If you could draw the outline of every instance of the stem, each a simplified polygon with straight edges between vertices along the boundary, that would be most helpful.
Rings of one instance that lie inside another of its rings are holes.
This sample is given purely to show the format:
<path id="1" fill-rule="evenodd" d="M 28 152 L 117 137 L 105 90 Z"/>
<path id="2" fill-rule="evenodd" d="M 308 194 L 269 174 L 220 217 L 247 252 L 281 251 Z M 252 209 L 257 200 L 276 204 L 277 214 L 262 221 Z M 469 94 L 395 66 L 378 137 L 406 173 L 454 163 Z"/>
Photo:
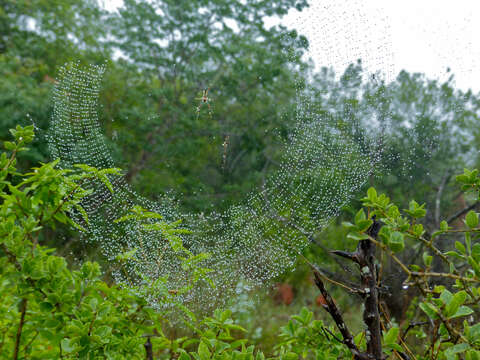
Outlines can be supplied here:
<path id="1" fill-rule="evenodd" d="M 23 298 L 21 302 L 20 307 L 21 314 L 20 321 L 17 331 L 15 345 L 14 350 L 13 359 L 16 360 L 18 359 L 21 336 L 24 324 L 27 305 L 27 299 Z"/>
<path id="2" fill-rule="evenodd" d="M 358 263 L 361 270 L 361 281 L 366 293 L 364 302 L 365 306 L 363 317 L 364 323 L 368 326 L 367 347 L 367 352 L 375 357 L 375 359 L 383 359 L 382 344 L 381 325 L 379 309 L 379 296 L 376 277 L 377 272 L 377 268 L 375 264 L 375 243 L 369 240 L 361 240 L 358 245 L 356 250 Z M 370 238 L 376 239 L 381 226 L 373 217 L 373 223 L 367 232 Z"/>
<path id="3" fill-rule="evenodd" d="M 17 149 L 14 149 L 12 152 L 12 154 L 9 160 L 2 170 L 3 171 L 8 169 L 12 163 L 16 155 Z"/>
<path id="4" fill-rule="evenodd" d="M 32 336 L 32 337 L 28 343 L 24 348 L 23 351 L 26 352 L 30 346 L 39 334 L 39 333 L 37 330 L 34 336 Z"/>
<path id="5" fill-rule="evenodd" d="M 151 342 L 150 337 L 147 337 L 147 340 L 145 344 L 144 345 L 146 352 L 146 359 L 149 360 L 153 360 L 153 347 Z"/>
<path id="6" fill-rule="evenodd" d="M 442 277 L 447 278 L 456 279 L 467 282 L 480 282 L 478 279 L 473 278 L 469 278 L 449 273 L 428 272 L 420 272 L 412 271 L 411 270 L 410 275 L 414 276 L 423 277 Z"/>
<path id="7" fill-rule="evenodd" d="M 347 346 L 354 356 L 354 360 L 363 360 L 374 359 L 368 354 L 361 353 L 355 343 L 352 335 L 348 329 L 338 308 L 323 284 L 320 273 L 315 269 L 313 271 L 315 278 L 315 284 L 319 289 L 325 301 L 324 309 L 330 314 L 332 318 L 335 322 L 339 330 L 343 337 L 342 343 Z"/>

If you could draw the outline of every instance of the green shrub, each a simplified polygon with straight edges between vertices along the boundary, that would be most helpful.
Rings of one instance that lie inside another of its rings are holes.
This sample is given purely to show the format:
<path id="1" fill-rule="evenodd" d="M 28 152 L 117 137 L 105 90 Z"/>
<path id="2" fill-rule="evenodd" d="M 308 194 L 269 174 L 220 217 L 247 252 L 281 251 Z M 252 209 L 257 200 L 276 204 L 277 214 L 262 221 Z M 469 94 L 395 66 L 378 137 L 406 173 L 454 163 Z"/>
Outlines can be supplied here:
<path id="1" fill-rule="evenodd" d="M 42 165 L 25 174 L 18 173 L 16 167 L 16 157 L 34 137 L 32 125 L 24 128 L 17 126 L 16 130 L 10 130 L 16 141 L 3 143 L 7 152 L 2 152 L 0 159 L 0 188 L 2 200 L 0 211 L 0 357 L 5 359 L 106 358 L 110 359 L 145 358 L 144 334 L 154 334 L 153 341 L 159 351 L 171 349 L 172 343 L 161 333 L 161 327 L 165 320 L 165 312 L 153 308 L 135 288 L 111 286 L 100 280 L 101 272 L 98 263 L 85 262 L 78 270 L 70 271 L 64 258 L 53 255 L 54 249 L 47 248 L 38 243 L 40 232 L 46 227 L 53 227 L 60 222 L 82 230 L 82 225 L 73 221 L 68 215 L 75 211 L 82 215 L 84 221 L 88 224 L 88 217 L 81 204 L 82 199 L 91 192 L 82 188 L 82 184 L 94 179 L 101 181 L 108 189 L 112 189 L 109 177 L 120 174 L 118 169 L 97 169 L 84 165 L 79 165 L 70 170 L 61 170 L 56 168 L 58 161 Z M 150 223 L 151 231 L 160 231 L 184 262 L 185 268 L 192 273 L 192 286 L 209 271 L 197 265 L 197 260 L 206 254 L 194 255 L 183 247 L 174 224 L 166 224 L 157 215 L 154 223 Z M 186 311 L 176 297 L 189 288 L 173 292 L 166 288 L 166 279 L 159 279 L 153 287 L 160 302 L 169 302 Z M 131 215 L 140 220 L 150 218 L 155 214 L 135 207 Z"/>

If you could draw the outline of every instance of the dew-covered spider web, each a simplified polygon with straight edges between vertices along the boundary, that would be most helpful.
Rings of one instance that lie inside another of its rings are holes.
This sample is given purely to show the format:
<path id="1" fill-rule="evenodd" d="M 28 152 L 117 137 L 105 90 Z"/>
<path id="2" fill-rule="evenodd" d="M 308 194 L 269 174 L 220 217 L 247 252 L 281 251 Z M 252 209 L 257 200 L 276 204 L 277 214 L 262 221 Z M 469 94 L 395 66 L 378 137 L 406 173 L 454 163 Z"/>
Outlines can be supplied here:
<path id="1" fill-rule="evenodd" d="M 188 249 L 194 253 L 206 252 L 212 255 L 203 264 L 214 271 L 210 275 L 216 287 L 201 295 L 202 287 L 198 287 L 188 296 L 210 303 L 215 299 L 221 299 L 233 289 L 240 279 L 253 286 L 265 283 L 293 266 L 298 255 L 317 231 L 321 230 L 369 177 L 380 153 L 380 137 L 372 137 L 354 122 L 346 123 L 338 116 L 318 114 L 314 108 L 309 108 L 305 96 L 296 114 L 296 125 L 285 144 L 278 169 L 273 175 L 267 177 L 259 188 L 253 191 L 247 200 L 224 213 L 202 214 L 183 214 L 166 196 L 164 201 L 152 202 L 136 193 L 121 176 L 112 176 L 113 194 L 103 184 L 93 182 L 87 186 L 95 191 L 82 202 L 90 221 L 85 223 L 80 214 L 71 214 L 87 229 L 84 240 L 98 245 L 107 259 L 114 262 L 118 255 L 134 249 L 140 249 L 124 264 L 113 269 L 112 274 L 117 282 L 148 287 L 149 283 L 138 275 L 143 273 L 149 280 L 168 276 L 168 289 L 177 289 L 189 282 L 176 256 L 155 233 L 141 234 L 140 225 L 134 222 L 118 223 L 114 221 L 128 214 L 135 205 L 160 213 L 166 221 L 183 220 L 183 227 L 192 232 L 182 238 Z M 68 168 L 79 162 L 100 168 L 115 167 L 97 117 L 97 103 L 102 75 L 105 69 L 102 65 L 82 68 L 77 65 L 67 65 L 60 71 L 54 95 L 54 111 L 49 136 L 50 150 L 53 158 L 60 158 L 62 167 Z M 153 294 L 150 301 L 155 302 Z"/>
<path id="2" fill-rule="evenodd" d="M 77 214 L 71 214 L 86 229 L 84 240 L 99 247 L 107 259 L 112 262 L 112 275 L 118 283 L 149 289 L 153 279 L 167 278 L 167 289 L 177 289 L 188 284 L 190 279 L 175 254 L 155 232 L 145 234 L 134 220 L 120 224 L 116 220 L 130 213 L 134 205 L 162 214 L 167 223 L 182 219 L 182 227 L 192 232 L 181 236 L 186 247 L 195 254 L 206 252 L 211 256 L 202 265 L 213 270 L 210 276 L 215 286 L 198 286 L 182 296 L 181 301 L 212 306 L 228 297 L 240 281 L 253 287 L 266 283 L 294 266 L 299 254 L 329 222 L 374 173 L 384 151 L 383 134 L 390 125 L 389 98 L 383 83 L 392 79 L 393 66 L 387 20 L 364 18 L 358 0 L 356 10 L 333 4 L 320 6 L 315 3 L 306 11 L 311 13 L 312 22 L 298 29 L 300 33 L 325 35 L 324 48 L 312 47 L 306 55 L 318 63 L 307 80 L 298 84 L 297 104 L 292 129 L 277 158 L 277 168 L 241 203 L 222 213 L 215 212 L 208 214 L 183 213 L 168 196 L 159 196 L 160 201 L 152 201 L 135 192 L 123 176 L 112 176 L 113 194 L 101 183 L 86 184 L 94 191 L 82 203 L 88 215 L 88 224 Z M 115 167 L 97 115 L 98 99 L 105 66 L 82 67 L 77 64 L 69 64 L 60 69 L 54 93 L 54 111 L 48 137 L 52 158 L 61 158 L 61 167 L 68 168 L 79 162 L 101 168 Z M 352 20 L 347 28 L 338 28 L 335 17 L 346 17 Z M 338 78 L 329 67 L 334 63 L 345 68 L 342 77 Z M 164 303 L 151 292 L 144 291 L 149 301 L 159 306 Z M 127 261 L 118 264 L 118 255 L 136 249 Z M 335 37 L 350 40 L 346 48 L 336 48 Z M 366 33 L 375 33 L 377 37 L 361 37 Z M 370 85 L 363 87 L 357 85 L 368 80 Z"/>

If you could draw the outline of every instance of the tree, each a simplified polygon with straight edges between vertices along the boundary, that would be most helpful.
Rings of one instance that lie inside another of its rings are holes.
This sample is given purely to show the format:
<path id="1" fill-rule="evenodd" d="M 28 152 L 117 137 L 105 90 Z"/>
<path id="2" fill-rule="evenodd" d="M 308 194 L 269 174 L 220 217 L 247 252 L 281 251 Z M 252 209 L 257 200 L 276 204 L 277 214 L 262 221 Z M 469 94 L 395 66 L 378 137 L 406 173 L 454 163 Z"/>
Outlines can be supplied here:
<path id="1" fill-rule="evenodd" d="M 205 210 L 212 204 L 222 207 L 223 200 L 239 199 L 252 189 L 266 163 L 266 154 L 275 143 L 274 128 L 282 129 L 290 120 L 280 116 L 295 102 L 295 67 L 302 65 L 299 57 L 307 45 L 306 40 L 292 31 L 285 37 L 286 28 L 277 27 L 265 29 L 264 16 L 282 16 L 293 6 L 300 10 L 306 6 L 305 1 L 203 1 L 140 1 L 125 1 L 118 15 L 111 15 L 112 46 L 119 49 L 129 64 L 135 64 L 136 70 L 132 70 L 124 86 L 148 89 L 133 97 L 127 92 L 121 99 L 130 104 L 127 108 L 114 109 L 117 113 L 108 112 L 105 116 L 116 120 L 112 126 L 122 137 L 122 132 L 130 132 L 122 138 L 126 144 L 125 158 L 131 166 L 127 176 L 140 189 L 149 194 L 177 187 L 176 191 L 190 195 L 181 199 L 190 208 Z M 211 114 L 205 105 L 197 111 L 203 90 L 208 90 L 209 104 L 212 108 Z M 284 50 L 291 46 L 298 55 L 292 66 Z"/>

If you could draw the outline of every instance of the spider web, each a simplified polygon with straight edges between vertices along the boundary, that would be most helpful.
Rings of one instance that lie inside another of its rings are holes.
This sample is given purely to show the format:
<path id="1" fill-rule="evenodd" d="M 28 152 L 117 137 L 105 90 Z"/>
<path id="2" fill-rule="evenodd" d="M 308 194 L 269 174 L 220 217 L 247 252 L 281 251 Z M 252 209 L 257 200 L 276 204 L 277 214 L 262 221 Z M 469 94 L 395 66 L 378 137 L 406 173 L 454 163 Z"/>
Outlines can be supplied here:
<path id="1" fill-rule="evenodd" d="M 216 287 L 199 286 L 183 297 L 182 301 L 213 308 L 233 293 L 239 280 L 251 286 L 263 285 L 294 266 L 298 255 L 340 210 L 371 175 L 382 154 L 382 132 L 388 120 L 379 114 L 377 104 L 361 103 L 362 93 L 353 90 L 342 93 L 328 69 L 320 72 L 325 79 L 330 79 L 330 95 L 324 93 L 319 99 L 329 104 L 327 112 L 320 109 L 313 76 L 307 84 L 298 87 L 297 106 L 293 128 L 278 159 L 278 168 L 242 203 L 232 207 L 224 213 L 201 214 L 182 213 L 172 200 L 165 196 L 159 201 L 153 202 L 136 193 L 123 177 L 112 177 L 113 194 L 97 183 L 87 184 L 94 192 L 82 203 L 91 221 L 84 225 L 79 215 L 71 214 L 88 229 L 83 240 L 98 245 L 106 258 L 113 263 L 117 256 L 129 250 L 143 248 L 123 266 L 116 265 L 111 269 L 114 279 L 121 284 L 148 288 L 151 279 L 168 278 L 168 289 L 179 288 L 188 283 L 188 277 L 172 250 L 164 247 L 156 234 L 141 236 L 139 223 L 117 224 L 115 220 L 129 213 L 135 204 L 159 213 L 168 221 L 183 220 L 183 226 L 192 233 L 183 237 L 184 244 L 194 253 L 207 252 L 212 255 L 202 265 L 214 270 L 211 275 Z M 61 166 L 67 168 L 78 162 L 101 168 L 115 167 L 99 122 L 97 111 L 101 80 L 105 70 L 104 66 L 81 67 L 77 64 L 68 64 L 59 71 L 57 84 L 54 91 L 54 110 L 48 138 L 52 158 L 61 158 Z M 348 63 L 354 62 L 374 45 L 361 43 L 348 53 Z M 388 50 L 386 56 L 378 54 L 374 63 L 368 66 L 374 68 L 390 60 Z M 324 30 L 336 21 L 322 17 L 314 22 Z M 359 100 L 358 106 L 338 105 L 346 98 Z M 343 50 L 327 47 L 326 53 L 334 57 L 340 56 Z M 153 294 L 148 294 L 148 301 L 159 306 L 166 306 Z M 383 37 L 380 46 L 389 49 L 388 40 Z M 333 6 L 327 11 L 331 15 L 340 8 Z M 361 122 L 367 115 L 372 120 L 367 124 Z M 332 93 L 338 95 L 338 101 L 329 97 Z M 346 29 L 340 29 L 338 34 L 345 34 Z M 349 16 L 363 16 L 352 12 Z M 314 26 L 311 31 L 320 31 Z"/>

